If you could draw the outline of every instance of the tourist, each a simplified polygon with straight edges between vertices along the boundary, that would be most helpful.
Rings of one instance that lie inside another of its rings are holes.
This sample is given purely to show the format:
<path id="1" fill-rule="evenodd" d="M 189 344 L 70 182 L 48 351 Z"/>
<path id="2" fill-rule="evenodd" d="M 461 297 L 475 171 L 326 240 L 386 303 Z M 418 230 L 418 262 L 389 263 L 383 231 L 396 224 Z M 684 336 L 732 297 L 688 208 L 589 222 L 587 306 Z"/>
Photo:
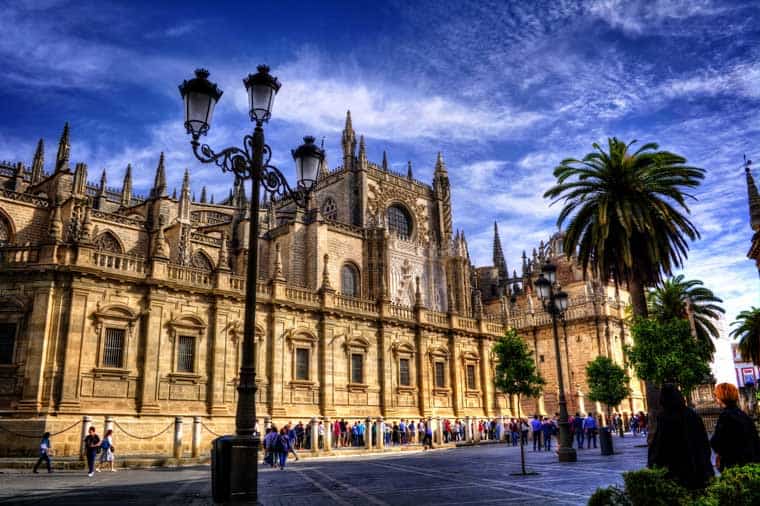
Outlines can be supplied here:
<path id="1" fill-rule="evenodd" d="M 318 434 L 318 448 L 320 449 L 324 449 L 324 444 L 325 428 L 321 420 L 318 424 L 317 430 Z"/>
<path id="2" fill-rule="evenodd" d="M 585 433 L 587 444 L 587 449 L 590 449 L 593 442 L 593 448 L 597 449 L 597 424 L 596 419 L 593 413 L 589 413 L 586 417 L 583 422 L 583 430 Z"/>
<path id="3" fill-rule="evenodd" d="M 716 398 L 723 409 L 718 419 L 710 444 L 716 455 L 716 466 L 722 473 L 726 468 L 760 461 L 760 440 L 755 426 L 752 419 L 738 407 L 739 391 L 734 385 L 727 383 L 722 383 L 716 386 L 714 393 Z"/>
<path id="4" fill-rule="evenodd" d="M 425 427 L 425 436 L 423 446 L 424 444 L 424 450 L 427 450 L 428 448 L 432 449 L 433 447 L 432 439 L 433 435 L 432 424 L 426 422 Z"/>
<path id="5" fill-rule="evenodd" d="M 520 425 L 519 420 L 512 418 L 509 424 L 509 432 L 511 439 L 511 443 L 513 447 L 518 445 L 519 441 L 520 433 Z"/>
<path id="6" fill-rule="evenodd" d="M 275 443 L 278 435 L 278 431 L 274 425 L 271 425 L 267 430 L 264 440 L 264 444 L 265 454 L 264 463 L 269 464 L 271 468 L 276 466 L 278 457 Z"/>
<path id="7" fill-rule="evenodd" d="M 541 432 L 542 424 L 539 419 L 538 415 L 534 415 L 534 417 L 530 424 L 532 433 L 533 451 L 540 451 L 542 446 L 541 441 Z"/>
<path id="8" fill-rule="evenodd" d="M 278 435 L 275 440 L 275 450 L 280 461 L 278 462 L 280 470 L 284 470 L 287 460 L 288 455 L 290 452 L 290 441 L 288 437 L 288 432 L 286 427 L 283 427 Z"/>
<path id="9" fill-rule="evenodd" d="M 573 419 L 573 426 L 575 437 L 576 442 L 578 449 L 583 449 L 584 441 L 584 417 L 579 413 L 581 412 L 576 412 L 575 416 Z"/>
<path id="10" fill-rule="evenodd" d="M 105 434 L 100 446 L 100 457 L 98 465 L 96 467 L 96 472 L 101 472 L 101 464 L 108 462 L 110 472 L 115 472 L 114 466 L 113 445 L 112 429 L 108 429 Z"/>
<path id="11" fill-rule="evenodd" d="M 338 448 L 341 443 L 341 428 L 340 421 L 337 420 L 332 423 L 332 429 L 333 439 L 332 443 L 333 447 Z"/>
<path id="12" fill-rule="evenodd" d="M 40 464 L 44 461 L 46 465 L 48 473 L 52 473 L 51 461 L 50 458 L 52 450 L 50 442 L 50 432 L 45 432 L 42 437 L 39 444 L 39 456 L 38 460 L 33 469 L 33 473 L 37 474 Z"/>
<path id="13" fill-rule="evenodd" d="M 300 420 L 299 422 L 295 427 L 296 443 L 296 447 L 299 449 L 303 448 L 304 444 L 305 433 L 305 429 L 303 424 Z"/>
<path id="14" fill-rule="evenodd" d="M 541 430 L 544 442 L 544 451 L 551 451 L 551 444 L 552 436 L 554 433 L 554 425 L 552 421 L 548 417 L 544 417 L 543 421 L 541 425 Z"/>
<path id="15" fill-rule="evenodd" d="M 530 426 L 527 419 L 524 418 L 520 420 L 521 440 L 521 444 L 524 446 L 528 445 L 528 439 L 530 430 Z"/>
<path id="16" fill-rule="evenodd" d="M 688 489 L 692 490 L 704 488 L 714 473 L 710 459 L 711 452 L 703 422 L 693 409 L 687 407 L 684 397 L 674 384 L 665 384 L 660 391 L 660 402 L 661 410 L 657 417 L 656 429 L 648 453 L 648 467 L 662 467 L 667 469 L 667 476 Z"/>
<path id="17" fill-rule="evenodd" d="M 416 430 L 415 423 L 413 420 L 409 420 L 407 428 L 408 428 L 409 438 L 409 442 L 412 444 L 416 443 Z"/>
<path id="18" fill-rule="evenodd" d="M 100 445 L 100 439 L 96 432 L 96 428 L 93 426 L 89 426 L 88 433 L 84 440 L 84 450 L 88 465 L 88 477 L 92 477 L 94 475 L 95 461 L 99 445 Z"/>
<path id="19" fill-rule="evenodd" d="M 297 438 L 295 429 L 292 426 L 292 422 L 286 426 L 289 443 L 288 447 L 290 453 L 292 453 L 296 460 L 300 460 L 296 452 L 295 443 Z"/>
<path id="20" fill-rule="evenodd" d="M 640 412 L 638 419 L 638 428 L 639 434 L 643 437 L 647 437 L 648 431 L 647 425 L 648 419 L 647 421 L 647 416 L 644 412 Z"/>
<path id="21" fill-rule="evenodd" d="M 629 420 L 630 428 L 633 437 L 637 437 L 638 423 L 638 415 L 634 413 L 631 417 L 630 422 Z"/>

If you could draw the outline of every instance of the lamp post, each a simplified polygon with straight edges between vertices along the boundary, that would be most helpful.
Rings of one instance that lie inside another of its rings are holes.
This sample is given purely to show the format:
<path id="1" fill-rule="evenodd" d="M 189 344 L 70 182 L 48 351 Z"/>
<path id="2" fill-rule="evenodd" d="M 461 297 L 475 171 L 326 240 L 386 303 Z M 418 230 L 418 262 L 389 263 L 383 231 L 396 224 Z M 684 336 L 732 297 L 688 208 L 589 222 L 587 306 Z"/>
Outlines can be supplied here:
<path id="1" fill-rule="evenodd" d="M 230 146 L 216 153 L 209 145 L 198 142 L 201 135 L 207 135 L 215 105 L 224 93 L 213 83 L 208 80 L 209 72 L 203 69 L 195 70 L 195 78 L 180 84 L 179 90 L 184 102 L 185 128 L 190 135 L 193 153 L 201 163 L 214 163 L 224 172 L 231 172 L 237 177 L 251 180 L 252 187 L 250 208 L 249 241 L 245 296 L 243 347 L 239 378 L 236 414 L 236 437 L 226 437 L 224 444 L 214 445 L 219 453 L 211 464 L 215 498 L 229 499 L 256 500 L 259 435 L 255 432 L 256 416 L 256 354 L 254 345 L 259 226 L 260 189 L 271 195 L 290 198 L 297 206 L 306 208 L 317 178 L 317 171 L 324 158 L 324 151 L 315 145 L 313 137 L 304 137 L 304 144 L 292 151 L 296 167 L 297 184 L 295 189 L 291 188 L 281 171 L 269 163 L 272 154 L 270 147 L 265 144 L 263 126 L 270 118 L 274 99 L 281 85 L 275 77 L 269 74 L 269 66 L 259 65 L 256 74 L 249 74 L 243 81 L 248 94 L 250 120 L 255 123 L 253 133 L 244 136 L 242 148 Z"/>
<path id="2" fill-rule="evenodd" d="M 548 262 L 542 267 L 542 272 L 534 283 L 535 288 L 545 310 L 551 314 L 559 391 L 559 441 L 558 456 L 560 462 L 575 462 L 577 458 L 576 450 L 572 446 L 572 441 L 570 433 L 561 359 L 557 318 L 564 319 L 564 313 L 568 306 L 568 296 L 566 292 L 562 291 L 556 283 L 556 266 Z"/>

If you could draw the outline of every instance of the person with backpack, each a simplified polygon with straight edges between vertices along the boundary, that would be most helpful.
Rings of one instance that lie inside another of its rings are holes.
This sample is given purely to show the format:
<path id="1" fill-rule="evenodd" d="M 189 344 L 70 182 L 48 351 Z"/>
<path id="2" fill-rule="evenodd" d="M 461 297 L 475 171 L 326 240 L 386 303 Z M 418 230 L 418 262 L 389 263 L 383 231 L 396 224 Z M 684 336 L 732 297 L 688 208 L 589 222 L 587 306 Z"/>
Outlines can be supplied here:
<path id="1" fill-rule="evenodd" d="M 584 441 L 584 417 L 579 413 L 581 412 L 577 412 L 574 418 L 572 424 L 574 430 L 575 438 L 578 449 L 583 449 Z"/>
<path id="2" fill-rule="evenodd" d="M 291 447 L 289 438 L 287 428 L 283 427 L 277 436 L 274 442 L 274 448 L 275 452 L 278 457 L 278 462 L 280 470 L 284 470 Z"/>
<path id="3" fill-rule="evenodd" d="M 42 437 L 39 444 L 39 456 L 38 460 L 33 469 L 33 473 L 37 474 L 40 464 L 44 461 L 46 465 L 48 473 L 52 473 L 51 462 L 50 457 L 52 449 L 50 443 L 50 432 L 45 432 Z"/>
<path id="4" fill-rule="evenodd" d="M 534 415 L 534 417 L 530 424 L 531 426 L 533 446 L 533 451 L 540 451 L 542 445 L 541 442 L 541 432 L 542 424 L 540 420 L 538 419 L 538 415 Z"/>
<path id="5" fill-rule="evenodd" d="M 277 437 L 278 433 L 276 428 L 273 424 L 267 431 L 264 441 L 265 454 L 264 463 L 268 464 L 272 467 L 276 466 L 276 459 L 277 457 L 275 447 L 275 441 Z"/>
<path id="6" fill-rule="evenodd" d="M 112 430 L 108 428 L 100 445 L 100 457 L 98 465 L 96 467 L 96 472 L 101 472 L 101 467 L 103 463 L 108 462 L 111 472 L 115 472 L 114 466 L 113 443 Z"/>
<path id="7" fill-rule="evenodd" d="M 94 426 L 90 426 L 88 430 L 88 435 L 85 437 L 83 450 L 85 454 L 88 465 L 88 477 L 93 477 L 95 470 L 95 461 L 97 453 L 100 447 L 100 439 L 96 432 L 96 428 Z"/>

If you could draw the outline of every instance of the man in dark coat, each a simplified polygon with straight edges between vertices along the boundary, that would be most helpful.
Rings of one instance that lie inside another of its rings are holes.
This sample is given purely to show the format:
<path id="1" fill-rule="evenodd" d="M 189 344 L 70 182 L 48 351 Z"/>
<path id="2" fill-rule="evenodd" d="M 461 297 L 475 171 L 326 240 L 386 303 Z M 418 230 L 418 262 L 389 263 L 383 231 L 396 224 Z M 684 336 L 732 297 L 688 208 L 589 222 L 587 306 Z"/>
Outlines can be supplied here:
<path id="1" fill-rule="evenodd" d="M 713 436 L 709 442 L 717 455 L 716 465 L 722 473 L 726 468 L 760 461 L 760 440 L 755 426 L 751 418 L 738 407 L 738 390 L 735 386 L 728 383 L 723 383 L 716 386 L 715 391 L 716 398 L 724 408 L 718 419 Z"/>
<path id="2" fill-rule="evenodd" d="M 704 488 L 709 480 L 714 474 L 710 458 L 711 452 L 703 422 L 693 409 L 687 407 L 684 398 L 675 385 L 666 383 L 662 388 L 660 396 L 661 409 L 657 416 L 657 427 L 648 455 L 648 467 L 661 467 L 667 469 L 667 475 L 686 488 L 692 490 Z"/>

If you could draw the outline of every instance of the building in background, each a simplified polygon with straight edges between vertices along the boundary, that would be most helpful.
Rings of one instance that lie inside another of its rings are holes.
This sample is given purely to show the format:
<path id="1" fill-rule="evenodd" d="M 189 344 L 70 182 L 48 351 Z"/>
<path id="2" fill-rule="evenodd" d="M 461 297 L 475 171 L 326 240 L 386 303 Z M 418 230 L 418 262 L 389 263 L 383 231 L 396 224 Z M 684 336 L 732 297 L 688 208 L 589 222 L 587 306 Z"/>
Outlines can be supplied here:
<path id="1" fill-rule="evenodd" d="M 603 407 L 586 400 L 585 365 L 601 353 L 623 364 L 623 345 L 632 341 L 622 314 L 629 295 L 584 276 L 579 266 L 565 258 L 559 232 L 522 257 L 520 272 L 509 273 L 496 226 L 494 232 L 493 266 L 476 268 L 471 264 L 465 234 L 454 230 L 448 171 L 441 155 L 436 159 L 432 185 L 414 179 L 411 161 L 405 174 L 390 171 L 386 153 L 379 164 L 368 161 L 364 139 L 355 135 L 349 113 L 343 133 L 342 165 L 330 171 L 325 161 L 309 210 L 299 211 L 290 201 L 264 201 L 260 216 L 261 230 L 256 337 L 258 415 L 278 423 L 311 419 L 383 417 L 387 420 L 433 416 L 456 418 L 557 412 L 557 383 L 551 319 L 533 294 L 533 280 L 548 259 L 558 264 L 558 279 L 570 296 L 570 306 L 561 327 L 561 347 L 570 411 L 601 412 Z M 202 418 L 206 449 L 213 435 L 233 431 L 242 338 L 249 204 L 243 182 L 235 181 L 228 197 L 217 203 L 202 190 L 195 200 L 186 171 L 180 191 L 169 192 L 163 154 L 159 158 L 150 194 L 138 197 L 132 187 L 132 168 L 127 166 L 121 186 L 113 189 L 104 170 L 98 183 L 89 183 L 86 163 L 69 163 L 70 133 L 66 125 L 53 161 L 46 164 L 41 140 L 30 167 L 21 162 L 0 164 L 0 427 L 0 453 L 13 455 L 35 449 L 11 433 L 39 434 L 67 429 L 87 414 L 99 427 L 110 416 L 117 431 L 158 435 L 149 440 L 120 437 L 119 454 L 160 452 L 172 447 L 172 431 L 160 433 L 177 416 Z M 531 348 L 547 385 L 543 396 L 518 404 L 495 389 L 493 343 L 509 327 L 516 327 Z M 60 435 L 56 447 L 62 454 L 78 454 L 82 436 L 74 429 Z M 645 410 L 641 381 L 634 379 L 632 396 L 619 407 L 626 412 Z"/>
<path id="2" fill-rule="evenodd" d="M 745 166 L 746 181 L 748 190 L 748 201 L 751 227 L 754 232 L 751 241 L 751 245 L 747 255 L 751 260 L 754 260 L 760 275 L 760 195 L 750 169 L 751 165 L 748 162 Z"/>

